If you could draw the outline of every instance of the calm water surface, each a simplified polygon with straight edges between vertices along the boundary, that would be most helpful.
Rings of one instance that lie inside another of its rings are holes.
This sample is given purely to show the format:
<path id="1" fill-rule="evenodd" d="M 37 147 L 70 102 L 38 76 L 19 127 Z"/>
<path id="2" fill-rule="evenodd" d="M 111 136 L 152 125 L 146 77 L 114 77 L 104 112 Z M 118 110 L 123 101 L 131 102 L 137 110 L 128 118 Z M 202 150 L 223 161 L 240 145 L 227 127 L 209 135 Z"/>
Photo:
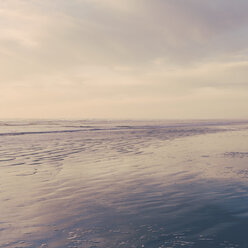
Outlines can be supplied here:
<path id="1" fill-rule="evenodd" d="M 13 121 L 0 121 L 0 247 L 72 247 L 95 248 L 160 248 L 178 247 L 193 248 L 235 247 L 248 248 L 248 122 L 242 121 L 237 122 L 193 121 L 182 122 L 168 121 L 57 121 L 11 120 Z"/>

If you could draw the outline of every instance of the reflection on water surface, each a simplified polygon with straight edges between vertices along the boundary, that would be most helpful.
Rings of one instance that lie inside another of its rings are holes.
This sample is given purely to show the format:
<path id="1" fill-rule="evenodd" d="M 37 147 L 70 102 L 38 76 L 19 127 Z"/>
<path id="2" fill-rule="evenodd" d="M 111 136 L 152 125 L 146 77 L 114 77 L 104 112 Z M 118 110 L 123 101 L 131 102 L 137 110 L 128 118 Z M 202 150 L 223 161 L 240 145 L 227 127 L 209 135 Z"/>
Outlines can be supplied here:
<path id="1" fill-rule="evenodd" d="M 211 121 L 191 122 L 77 121 L 13 121 L 0 123 L 0 202 L 0 247 L 82 247 L 87 248 L 176 247 L 231 247 L 248 247 L 247 229 L 248 225 L 248 154 L 248 125 L 244 122 L 234 123 L 226 121 L 221 123 Z"/>

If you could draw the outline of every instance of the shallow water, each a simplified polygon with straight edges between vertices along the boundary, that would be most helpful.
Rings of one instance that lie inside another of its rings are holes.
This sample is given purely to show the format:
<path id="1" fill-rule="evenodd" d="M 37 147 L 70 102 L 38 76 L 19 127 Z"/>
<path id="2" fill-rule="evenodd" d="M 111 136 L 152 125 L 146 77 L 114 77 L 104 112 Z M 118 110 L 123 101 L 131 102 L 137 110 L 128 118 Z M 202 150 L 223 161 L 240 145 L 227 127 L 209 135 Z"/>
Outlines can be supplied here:
<path id="1" fill-rule="evenodd" d="M 18 121 L 0 121 L 0 247 L 80 247 L 89 248 L 174 247 L 199 248 L 212 247 L 248 247 L 247 229 L 248 225 L 248 123 L 244 121 L 235 122 L 227 121 L 218 122 L 212 121 L 104 121 L 89 120 L 81 121 L 52 121 L 18 120 Z"/>

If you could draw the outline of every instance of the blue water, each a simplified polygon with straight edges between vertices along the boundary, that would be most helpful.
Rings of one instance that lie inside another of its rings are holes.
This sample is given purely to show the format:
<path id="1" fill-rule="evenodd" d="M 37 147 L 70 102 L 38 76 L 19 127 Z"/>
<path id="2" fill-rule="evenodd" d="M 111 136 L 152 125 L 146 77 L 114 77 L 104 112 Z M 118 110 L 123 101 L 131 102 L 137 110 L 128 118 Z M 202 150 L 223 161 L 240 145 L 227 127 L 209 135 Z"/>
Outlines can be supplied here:
<path id="1" fill-rule="evenodd" d="M 248 247 L 247 229 L 248 225 L 248 121 L 127 121 L 93 120 L 72 121 L 64 120 L 11 120 L 13 121 L 0 121 L 0 247 L 66 247 L 101 248 L 182 247 L 190 248 L 221 247 Z"/>

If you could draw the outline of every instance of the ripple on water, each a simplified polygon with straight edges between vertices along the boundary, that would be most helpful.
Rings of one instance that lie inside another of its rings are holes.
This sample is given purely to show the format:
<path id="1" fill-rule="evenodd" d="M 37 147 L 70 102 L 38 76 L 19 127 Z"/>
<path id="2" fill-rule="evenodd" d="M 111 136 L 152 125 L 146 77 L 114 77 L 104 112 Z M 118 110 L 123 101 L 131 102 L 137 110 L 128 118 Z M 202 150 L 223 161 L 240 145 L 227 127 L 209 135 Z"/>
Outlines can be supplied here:
<path id="1" fill-rule="evenodd" d="M 43 130 L 39 130 L 39 123 L 35 123 L 35 128 L 29 123 L 27 131 L 23 125 L 17 127 L 22 135 L 1 135 L 0 160 L 1 179 L 0 184 L 0 221 L 0 247 L 95 247 L 100 248 L 137 247 L 173 247 L 200 248 L 209 247 L 248 247 L 246 233 L 248 225 L 247 208 L 248 199 L 247 170 L 247 149 L 246 130 L 233 127 L 230 133 L 227 127 L 219 127 L 193 123 L 181 126 L 146 124 L 108 123 L 109 127 L 93 122 L 94 128 L 79 122 L 62 123 L 62 128 L 69 128 L 67 132 L 52 130 L 61 124 L 52 122 L 50 127 L 47 122 Z M 73 127 L 84 131 L 71 132 Z"/>

